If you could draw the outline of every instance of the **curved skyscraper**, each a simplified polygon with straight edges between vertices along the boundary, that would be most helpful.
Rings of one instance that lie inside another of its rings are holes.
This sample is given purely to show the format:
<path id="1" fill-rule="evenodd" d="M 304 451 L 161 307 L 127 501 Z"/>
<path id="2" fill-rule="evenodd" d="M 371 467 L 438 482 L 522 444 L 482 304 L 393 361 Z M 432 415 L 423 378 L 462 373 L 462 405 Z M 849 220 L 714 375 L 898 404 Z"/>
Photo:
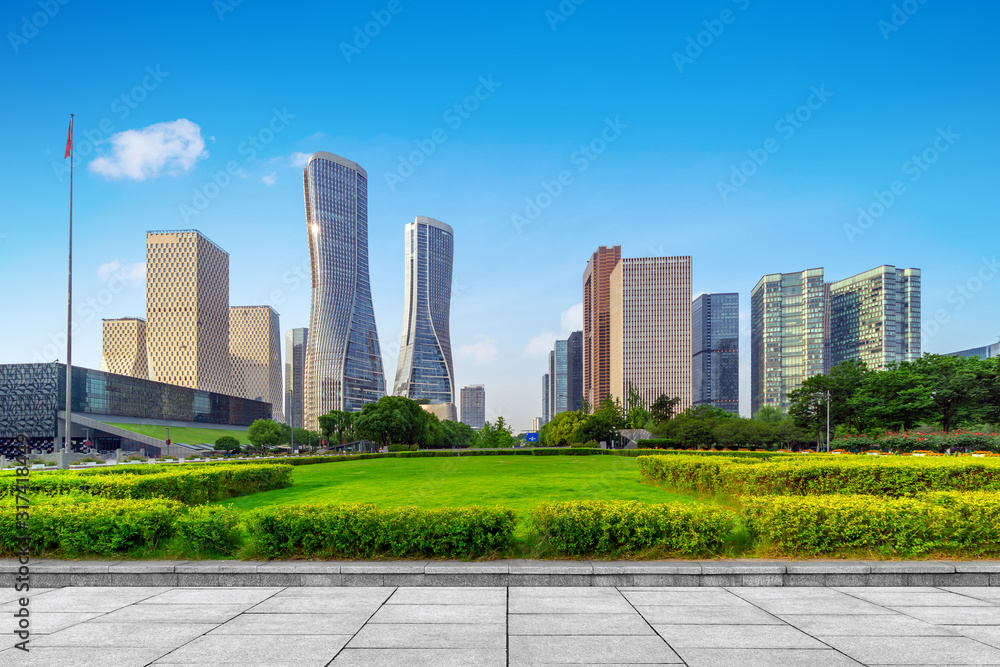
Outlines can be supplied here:
<path id="1" fill-rule="evenodd" d="M 368 259 L 367 174 L 358 164 L 327 152 L 314 153 L 303 171 L 306 214 L 311 270 L 311 311 L 305 363 L 305 426 L 311 430 L 319 430 L 318 417 L 332 410 L 358 411 L 366 403 L 378 400 L 385 392 L 385 383 L 371 294 Z"/>
<path id="2" fill-rule="evenodd" d="M 417 216 L 414 222 L 405 226 L 405 283 L 404 322 L 393 394 L 416 400 L 425 400 L 432 404 L 455 404 L 455 387 L 449 328 L 453 254 L 453 230 L 449 225 L 425 216 Z"/>

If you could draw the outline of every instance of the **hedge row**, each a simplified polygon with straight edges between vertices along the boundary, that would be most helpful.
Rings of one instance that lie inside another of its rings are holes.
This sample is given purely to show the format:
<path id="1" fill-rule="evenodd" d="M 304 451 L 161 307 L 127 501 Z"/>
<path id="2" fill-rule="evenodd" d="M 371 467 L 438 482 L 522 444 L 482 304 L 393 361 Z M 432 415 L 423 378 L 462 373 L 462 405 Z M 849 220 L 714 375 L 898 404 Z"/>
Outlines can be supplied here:
<path id="1" fill-rule="evenodd" d="M 731 535 L 737 519 L 736 514 L 720 507 L 697 503 L 646 504 L 633 501 L 572 501 L 543 503 L 532 510 L 531 525 L 544 545 L 561 554 L 574 555 L 622 556 L 655 549 L 660 556 L 692 556 L 717 554 Z"/>
<path id="2" fill-rule="evenodd" d="M 696 457 L 643 456 L 638 459 L 640 473 L 647 482 L 661 484 L 681 492 L 712 496 L 856 494 L 893 497 L 910 496 L 931 491 L 1000 491 L 1000 464 L 987 459 L 953 458 L 914 459 L 910 458 L 854 457 L 819 458 L 799 457 L 760 461 L 719 457 L 709 459 Z"/>
<path id="3" fill-rule="evenodd" d="M 494 555 L 509 549 L 513 544 L 516 519 L 514 510 L 500 507 L 475 507 L 424 509 L 413 507 L 381 508 L 368 504 L 336 505 L 268 506 L 250 511 L 245 517 L 249 535 L 249 551 L 254 557 L 267 558 L 299 557 L 324 558 L 421 557 L 471 558 Z"/>
<path id="4" fill-rule="evenodd" d="M 939 553 L 955 556 L 978 557 L 1000 553 L 1000 495 L 980 492 L 935 492 L 909 498 L 889 498 L 860 495 L 790 496 L 758 496 L 743 498 L 743 507 L 747 528 L 752 538 L 759 540 L 758 545 L 774 555 L 789 556 L 845 555 L 859 552 L 874 553 L 884 557 L 904 558 Z"/>
<path id="5" fill-rule="evenodd" d="M 291 486 L 291 466 L 275 464 L 247 466 L 203 466 L 162 471 L 158 474 L 120 475 L 83 475 L 73 472 L 63 472 L 32 476 L 30 480 L 31 493 L 52 496 L 66 494 L 86 494 L 108 498 L 128 499 L 165 498 L 179 501 L 191 505 L 215 501 L 258 492 Z M 0 477 L 0 497 L 14 495 L 19 478 L 12 476 Z"/>

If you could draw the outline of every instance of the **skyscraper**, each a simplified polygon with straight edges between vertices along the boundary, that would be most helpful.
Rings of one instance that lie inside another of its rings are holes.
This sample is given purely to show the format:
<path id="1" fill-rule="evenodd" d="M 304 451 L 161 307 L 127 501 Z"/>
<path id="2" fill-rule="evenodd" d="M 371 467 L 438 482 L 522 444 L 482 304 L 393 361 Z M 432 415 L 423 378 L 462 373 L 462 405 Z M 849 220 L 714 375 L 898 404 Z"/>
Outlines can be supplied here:
<path id="1" fill-rule="evenodd" d="M 304 405 L 305 352 L 309 328 L 297 328 L 286 331 L 285 368 L 284 380 L 285 384 L 285 413 L 286 423 L 295 428 L 303 427 Z"/>
<path id="2" fill-rule="evenodd" d="M 481 429 L 485 422 L 485 389 L 483 384 L 463 387 L 461 391 L 461 421 L 476 430 Z"/>
<path id="3" fill-rule="evenodd" d="M 583 381 L 582 374 L 582 347 L 583 333 L 574 331 L 566 340 L 557 340 L 549 354 L 549 373 L 545 374 L 543 386 L 543 415 L 548 422 L 557 414 L 567 411 L 581 410 Z"/>
<path id="4" fill-rule="evenodd" d="M 230 336 L 229 340 L 233 377 L 233 395 L 254 400 L 260 400 L 270 403 L 272 407 L 272 419 L 284 422 L 282 394 L 282 378 L 280 352 L 280 329 L 278 313 L 271 306 L 242 306 L 230 308 Z"/>
<path id="5" fill-rule="evenodd" d="M 542 377 L 542 416 L 543 424 L 551 421 L 550 406 L 550 387 L 549 374 L 545 373 Z"/>
<path id="6" fill-rule="evenodd" d="M 197 230 L 147 232 L 147 338 L 150 378 L 157 381 L 224 394 L 232 395 L 232 374 L 229 343 L 229 255 Z"/>
<path id="7" fill-rule="evenodd" d="M 583 397 L 583 335 L 582 331 L 571 332 L 567 340 L 567 411 L 577 411 L 581 409 Z"/>
<path id="8" fill-rule="evenodd" d="M 358 411 L 364 404 L 377 400 L 385 394 L 385 381 L 370 288 L 368 256 L 367 177 L 365 170 L 355 163 L 327 152 L 316 152 L 303 170 L 305 204 L 311 269 L 311 313 L 305 365 L 305 427 L 311 430 L 319 430 L 318 417 L 332 410 Z"/>
<path id="9" fill-rule="evenodd" d="M 455 404 L 455 386 L 449 328 L 453 254 L 453 229 L 446 224 L 428 217 L 417 216 L 414 222 L 406 225 L 405 240 L 404 322 L 393 394 L 416 400 L 425 400 L 432 404 Z"/>
<path id="10" fill-rule="evenodd" d="M 630 387 L 635 389 L 649 407 L 661 394 L 680 399 L 676 409 L 679 413 L 691 405 L 692 372 L 691 311 L 691 256 L 632 258 L 620 260 L 610 275 L 609 324 L 610 394 L 626 405 Z"/>
<path id="11" fill-rule="evenodd" d="M 610 275 L 621 258 L 621 246 L 612 247 L 599 247 L 588 261 L 583 277 L 583 356 L 582 373 L 583 399 L 594 409 L 610 392 L 611 379 L 610 356 Z"/>
<path id="12" fill-rule="evenodd" d="M 694 406 L 707 405 L 717 407 L 735 414 L 739 413 L 739 293 L 701 294 L 692 304 L 692 402 Z"/>
<path id="13" fill-rule="evenodd" d="M 889 363 L 915 360 L 921 356 L 920 299 L 920 269 L 900 269 L 884 265 L 846 279 L 831 283 L 829 287 L 830 311 L 830 355 L 827 361 L 827 368 L 852 359 L 863 361 L 870 369 L 884 369 Z"/>
<path id="14" fill-rule="evenodd" d="M 138 318 L 103 319 L 103 345 L 100 370 L 116 374 L 149 380 L 147 350 L 147 330 L 145 321 Z"/>
<path id="15" fill-rule="evenodd" d="M 824 281 L 823 268 L 817 268 L 795 273 L 764 275 L 751 292 L 751 407 L 753 416 L 765 405 L 777 407 L 784 412 L 789 408 L 787 394 L 800 387 L 804 379 L 825 372 L 829 334 L 828 286 Z"/>

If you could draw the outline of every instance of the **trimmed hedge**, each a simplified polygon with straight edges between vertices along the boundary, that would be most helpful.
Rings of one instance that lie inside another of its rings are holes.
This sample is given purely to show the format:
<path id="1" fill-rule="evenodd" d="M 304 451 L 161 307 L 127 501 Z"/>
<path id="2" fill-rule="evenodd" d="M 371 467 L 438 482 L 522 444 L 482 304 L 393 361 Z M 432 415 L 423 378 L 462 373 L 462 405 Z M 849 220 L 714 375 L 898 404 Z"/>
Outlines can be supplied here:
<path id="1" fill-rule="evenodd" d="M 187 513 L 178 517 L 176 523 L 176 531 L 187 549 L 196 556 L 207 554 L 233 555 L 238 551 L 241 541 L 241 513 L 230 506 L 221 506 L 203 505 L 190 508 Z"/>
<path id="2" fill-rule="evenodd" d="M 919 557 L 934 553 L 978 557 L 1000 553 L 1000 495 L 988 493 L 936 492 L 910 498 L 889 498 L 861 495 L 791 496 L 749 497 L 742 499 L 747 528 L 752 537 L 762 541 L 761 546 L 780 556 L 848 555 L 864 552 L 895 558 Z"/>
<path id="3" fill-rule="evenodd" d="M 648 482 L 659 484 L 684 492 L 705 495 L 741 496 L 746 495 L 801 495 L 856 494 L 894 497 L 914 495 L 931 491 L 1000 491 L 1000 464 L 986 459 L 956 458 L 935 458 L 831 457 L 816 455 L 767 460 L 656 456 L 640 457 L 638 461 L 641 475 Z"/>
<path id="4" fill-rule="evenodd" d="M 71 471 L 31 476 L 31 493 L 51 496 L 74 493 L 121 499 L 164 498 L 177 500 L 187 504 L 199 504 L 257 492 L 287 487 L 291 485 L 291 466 L 275 464 L 250 466 L 230 466 L 196 467 L 163 471 L 159 474 L 122 475 L 82 475 Z M 0 477 L 0 497 L 14 495 L 18 478 L 10 476 Z"/>
<path id="5" fill-rule="evenodd" d="M 21 546 L 16 536 L 26 534 L 32 537 L 31 550 L 32 556 L 57 555 L 68 557 L 92 555 L 108 557 L 125 553 L 138 548 L 156 548 L 160 543 L 173 535 L 175 522 L 183 511 L 182 503 L 160 499 L 134 500 L 118 500 L 83 498 L 64 498 L 31 506 L 27 528 L 17 526 L 15 511 L 4 511 L 0 517 L 0 555 L 9 556 L 16 554 Z"/>
<path id="6" fill-rule="evenodd" d="M 531 526 L 536 532 L 541 542 L 559 553 L 575 556 L 589 555 L 616 556 L 656 549 L 663 555 L 706 556 L 717 554 L 732 533 L 737 517 L 735 513 L 720 507 L 696 503 L 647 504 L 633 501 L 572 501 L 541 503 L 531 512 Z"/>
<path id="7" fill-rule="evenodd" d="M 253 556 L 267 559 L 296 557 L 327 558 L 421 557 L 470 558 L 494 555 L 512 548 L 516 521 L 515 510 L 498 507 L 477 507 L 423 509 L 415 507 L 382 508 L 369 504 L 270 506 L 251 510 L 245 518 L 249 534 L 249 551 Z"/>

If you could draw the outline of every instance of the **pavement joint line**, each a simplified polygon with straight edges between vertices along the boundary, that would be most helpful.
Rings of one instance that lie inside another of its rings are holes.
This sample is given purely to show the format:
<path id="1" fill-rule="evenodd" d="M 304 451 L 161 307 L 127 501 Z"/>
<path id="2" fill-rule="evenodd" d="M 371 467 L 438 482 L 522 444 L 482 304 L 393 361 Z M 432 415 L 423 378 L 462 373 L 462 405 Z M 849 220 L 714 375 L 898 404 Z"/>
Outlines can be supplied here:
<path id="1" fill-rule="evenodd" d="M 330 667 L 336 660 L 339 655 L 344 651 L 357 635 L 359 633 L 370 623 L 372 618 L 384 607 L 388 604 L 389 600 L 398 592 L 400 588 L 399 586 L 394 586 L 392 591 L 372 613 L 356 632 L 351 634 L 351 638 L 347 640 L 344 644 L 335 654 L 331 660 L 327 663 L 325 667 Z"/>
<path id="2" fill-rule="evenodd" d="M 631 606 L 633 610 L 654 633 L 658 637 L 667 645 L 682 662 L 685 667 L 689 667 L 688 663 L 677 648 L 674 648 L 645 617 L 635 606 L 621 590 L 622 587 L 616 587 L 616 589 L 623 599 Z"/>
<path id="3" fill-rule="evenodd" d="M 724 587 L 726 590 L 747 602 L 751 605 L 778 620 L 785 626 L 799 631 L 820 643 L 854 663 L 860 665 L 865 665 L 862 662 L 843 652 L 822 639 L 800 628 L 789 623 L 775 614 L 759 606 L 753 601 L 741 596 L 735 591 L 730 589 L 730 587 Z M 826 590 L 832 590 L 831 588 L 825 587 Z M 823 649 L 813 649 L 816 650 L 825 650 Z"/>

